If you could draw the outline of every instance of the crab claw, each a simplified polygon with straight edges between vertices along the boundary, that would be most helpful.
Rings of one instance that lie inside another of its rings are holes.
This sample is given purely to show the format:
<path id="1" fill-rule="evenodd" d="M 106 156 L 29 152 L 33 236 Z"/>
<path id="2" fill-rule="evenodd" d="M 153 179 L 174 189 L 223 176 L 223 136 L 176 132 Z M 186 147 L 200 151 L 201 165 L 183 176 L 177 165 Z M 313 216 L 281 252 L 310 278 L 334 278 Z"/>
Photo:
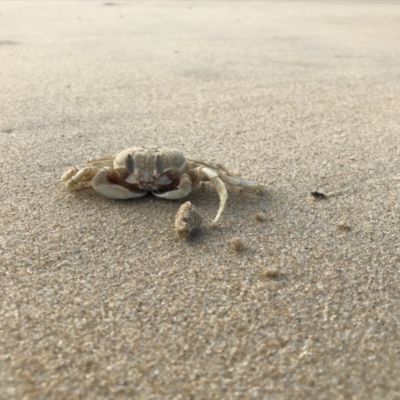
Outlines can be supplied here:
<path id="1" fill-rule="evenodd" d="M 120 185 L 112 183 L 108 180 L 108 176 L 114 171 L 111 167 L 103 167 L 96 175 L 92 180 L 91 184 L 93 188 L 103 195 L 110 198 L 117 199 L 123 199 L 136 198 L 141 197 L 147 194 L 147 192 L 135 192 L 128 189 Z"/>
<path id="2" fill-rule="evenodd" d="M 164 193 L 158 193 L 154 191 L 152 192 L 156 197 L 168 199 L 179 199 L 187 196 L 192 190 L 192 183 L 190 178 L 187 174 L 183 174 L 179 185 L 176 190 L 168 191 Z"/>

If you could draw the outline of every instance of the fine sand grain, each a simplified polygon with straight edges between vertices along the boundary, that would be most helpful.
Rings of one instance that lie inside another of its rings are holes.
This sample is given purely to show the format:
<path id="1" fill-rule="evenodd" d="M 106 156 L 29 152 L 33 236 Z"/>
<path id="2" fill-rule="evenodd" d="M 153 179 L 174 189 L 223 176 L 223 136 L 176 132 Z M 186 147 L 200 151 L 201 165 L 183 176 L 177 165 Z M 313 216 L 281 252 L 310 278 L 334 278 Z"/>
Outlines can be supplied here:
<path id="1" fill-rule="evenodd" d="M 396 2 L 194 2 L 1 1 L 0 6 L 0 214 L 2 230 L 0 236 L 0 399 L 380 399 L 400 399 L 400 4 Z M 208 184 L 198 188 L 185 199 L 170 202 L 150 196 L 128 202 L 103 198 L 91 189 L 69 193 L 58 180 L 64 171 L 90 157 L 112 153 L 133 145 L 161 145 L 178 148 L 197 158 L 221 163 L 266 187 L 260 195 L 230 187 L 227 206 L 216 228 L 208 227 L 220 204 L 216 191 Z M 191 201 L 203 218 L 202 228 L 186 240 L 179 239 L 174 230 L 175 215 L 184 201 Z M 231 243 L 237 237 L 243 245 L 240 251 L 233 251 Z M 312 196 L 311 192 L 324 193 L 325 197 Z"/>

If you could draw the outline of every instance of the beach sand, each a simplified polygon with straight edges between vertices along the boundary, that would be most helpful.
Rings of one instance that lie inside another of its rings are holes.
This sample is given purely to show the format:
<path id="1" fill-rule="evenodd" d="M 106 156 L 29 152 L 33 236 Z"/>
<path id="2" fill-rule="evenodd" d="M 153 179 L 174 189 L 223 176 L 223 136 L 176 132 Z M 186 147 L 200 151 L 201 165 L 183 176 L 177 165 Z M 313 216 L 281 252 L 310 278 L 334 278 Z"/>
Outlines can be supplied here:
<path id="1" fill-rule="evenodd" d="M 4 2 L 0 2 L 0 158 L 1 162 L 0 311 L 0 399 L 340 399 L 359 398 L 396 399 L 400 397 L 400 73 L 400 4 L 395 2 L 35 2 Z M 210 183 L 193 191 L 185 200 L 169 201 L 150 196 L 130 201 L 116 201 L 101 196 L 92 189 L 69 193 L 59 180 L 64 171 L 88 158 L 142 145 L 159 145 L 181 149 L 185 154 L 223 164 L 266 187 L 260 195 L 229 187 L 229 202 L 216 229 L 209 226 L 218 209 L 218 195 Z M 179 239 L 173 228 L 177 210 L 188 199 L 204 217 L 201 230 L 187 240 Z M 325 198 L 313 198 L 312 191 L 326 194 Z"/>

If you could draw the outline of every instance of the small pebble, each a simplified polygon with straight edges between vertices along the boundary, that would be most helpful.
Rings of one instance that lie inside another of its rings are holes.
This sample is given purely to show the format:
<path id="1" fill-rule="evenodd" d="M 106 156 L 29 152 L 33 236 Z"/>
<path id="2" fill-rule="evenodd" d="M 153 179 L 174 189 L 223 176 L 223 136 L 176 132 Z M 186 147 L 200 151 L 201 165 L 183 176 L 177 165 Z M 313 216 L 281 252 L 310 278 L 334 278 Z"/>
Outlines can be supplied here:
<path id="1" fill-rule="evenodd" d="M 244 246 L 244 242 L 239 238 L 234 238 L 230 240 L 230 244 L 233 250 L 235 250 L 237 252 L 241 252 L 243 250 Z"/>
<path id="2" fill-rule="evenodd" d="M 262 274 L 265 278 L 270 279 L 275 279 L 279 277 L 279 273 L 277 269 L 273 268 L 265 268 L 262 272 Z"/>
<path id="3" fill-rule="evenodd" d="M 316 191 L 312 191 L 314 192 L 311 192 L 311 194 L 315 199 L 322 200 L 327 198 L 327 195 L 321 192 Z"/>
<path id="4" fill-rule="evenodd" d="M 253 219 L 258 222 L 263 222 L 265 219 L 265 215 L 263 213 L 259 212 L 253 214 Z"/>
<path id="5" fill-rule="evenodd" d="M 191 203 L 189 200 L 180 207 L 176 216 L 175 221 L 175 228 L 177 235 L 181 238 L 185 238 L 189 236 L 192 232 L 200 228 L 202 222 L 202 218 L 195 207 Z"/>
<path id="6" fill-rule="evenodd" d="M 342 221 L 340 222 L 339 222 L 337 226 L 339 230 L 347 232 L 351 231 L 351 228 L 346 222 Z"/>

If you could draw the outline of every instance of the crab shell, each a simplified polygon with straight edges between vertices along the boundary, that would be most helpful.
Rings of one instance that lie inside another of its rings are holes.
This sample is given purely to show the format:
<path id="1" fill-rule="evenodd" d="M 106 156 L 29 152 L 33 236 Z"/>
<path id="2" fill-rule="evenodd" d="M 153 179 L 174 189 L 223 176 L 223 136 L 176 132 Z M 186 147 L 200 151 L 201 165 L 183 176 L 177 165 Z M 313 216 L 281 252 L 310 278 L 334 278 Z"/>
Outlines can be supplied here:
<path id="1" fill-rule="evenodd" d="M 106 197 L 117 199 L 125 199 L 141 197 L 150 192 L 159 197 L 169 199 L 185 198 L 200 181 L 211 181 L 220 196 L 220 206 L 216 217 L 212 223 L 217 222 L 225 207 L 227 196 L 225 184 L 237 186 L 243 186 L 253 189 L 260 189 L 260 184 L 234 176 L 223 167 L 185 157 L 181 151 L 176 149 L 157 147 L 131 147 L 120 152 L 115 156 L 95 157 L 86 161 L 85 165 L 69 169 L 62 177 L 66 187 L 73 190 L 91 186 Z"/>
<path id="2" fill-rule="evenodd" d="M 145 194 L 152 191 L 156 196 L 161 192 L 166 192 L 174 190 L 178 187 L 183 177 L 188 174 L 188 167 L 184 156 L 181 151 L 174 149 L 169 149 L 166 152 L 159 148 L 145 148 L 133 147 L 122 151 L 116 155 L 113 164 L 113 172 L 108 177 L 109 182 L 117 184 L 126 188 L 131 192 Z"/>

